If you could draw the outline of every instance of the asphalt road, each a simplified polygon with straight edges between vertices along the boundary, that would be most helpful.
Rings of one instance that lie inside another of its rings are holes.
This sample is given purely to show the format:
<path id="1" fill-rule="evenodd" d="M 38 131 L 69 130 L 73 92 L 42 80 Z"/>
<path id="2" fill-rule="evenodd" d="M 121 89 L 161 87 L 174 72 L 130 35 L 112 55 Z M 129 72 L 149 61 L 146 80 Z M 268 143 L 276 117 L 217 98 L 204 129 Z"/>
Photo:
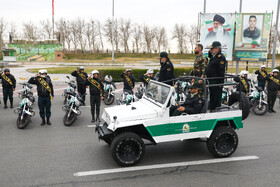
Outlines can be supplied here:
<path id="1" fill-rule="evenodd" d="M 280 127 L 280 110 L 277 99 L 276 108 L 277 114 L 267 114 L 263 116 L 257 116 L 251 113 L 248 119 L 244 121 L 244 128 L 238 131 L 239 139 L 239 147 L 232 157 L 247 156 L 256 156 L 260 159 L 220 163 L 146 170 L 89 176 L 77 177 L 73 173 L 85 171 L 120 168 L 112 159 L 109 147 L 106 143 L 99 141 L 93 127 L 89 127 L 91 118 L 89 107 L 82 107 L 82 114 L 73 126 L 65 127 L 62 120 L 64 113 L 61 109 L 63 100 L 61 96 L 57 95 L 52 102 L 52 125 L 40 127 L 37 102 L 34 107 L 36 113 L 27 129 L 19 130 L 16 126 L 16 117 L 13 113 L 13 109 L 3 109 L 3 102 L 0 106 L 0 187 L 29 186 L 56 186 L 60 187 L 95 186 L 185 186 L 279 186 L 280 179 L 279 175 L 280 171 Z M 147 147 L 145 156 L 138 166 L 214 159 L 208 151 L 204 142 L 183 141 L 167 143 Z M 89 100 L 87 96 L 87 106 L 89 106 Z M 17 97 L 15 103 L 20 102 Z"/>

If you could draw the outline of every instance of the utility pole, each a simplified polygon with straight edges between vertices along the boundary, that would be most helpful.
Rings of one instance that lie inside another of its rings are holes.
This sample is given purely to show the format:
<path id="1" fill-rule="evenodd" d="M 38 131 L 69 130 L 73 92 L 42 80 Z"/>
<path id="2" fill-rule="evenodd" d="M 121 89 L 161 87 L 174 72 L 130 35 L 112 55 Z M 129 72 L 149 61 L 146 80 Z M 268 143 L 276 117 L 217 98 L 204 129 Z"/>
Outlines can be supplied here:
<path id="1" fill-rule="evenodd" d="M 240 0 L 239 12 L 241 13 L 242 11 L 242 0 Z"/>
<path id="2" fill-rule="evenodd" d="M 204 5 L 203 14 L 207 13 L 206 12 L 206 0 L 204 0 Z"/>
<path id="3" fill-rule="evenodd" d="M 279 10 L 280 0 L 278 0 L 277 9 L 276 19 L 276 23 L 274 37 L 273 53 L 273 57 L 272 62 L 271 70 L 273 70 L 275 66 L 275 62 L 276 50 L 277 39 L 278 29 L 278 24 L 279 14 Z"/>
<path id="4" fill-rule="evenodd" d="M 52 0 L 52 21 L 53 35 L 53 40 L 55 38 L 54 35 L 54 0 Z"/>
<path id="5" fill-rule="evenodd" d="M 114 64 L 114 0 L 112 0 L 112 24 L 111 22 L 112 26 L 112 61 Z"/>

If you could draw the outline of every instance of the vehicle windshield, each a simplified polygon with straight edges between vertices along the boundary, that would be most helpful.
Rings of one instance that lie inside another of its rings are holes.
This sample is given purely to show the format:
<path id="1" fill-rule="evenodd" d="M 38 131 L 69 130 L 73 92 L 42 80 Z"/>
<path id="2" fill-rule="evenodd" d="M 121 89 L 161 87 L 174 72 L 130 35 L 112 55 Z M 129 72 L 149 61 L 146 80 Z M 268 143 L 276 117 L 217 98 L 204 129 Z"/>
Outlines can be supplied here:
<path id="1" fill-rule="evenodd" d="M 164 104 L 166 101 L 170 91 L 170 87 L 156 83 L 157 82 L 150 82 L 147 86 L 145 91 L 145 95 L 149 98 L 153 100 L 162 104 Z"/>

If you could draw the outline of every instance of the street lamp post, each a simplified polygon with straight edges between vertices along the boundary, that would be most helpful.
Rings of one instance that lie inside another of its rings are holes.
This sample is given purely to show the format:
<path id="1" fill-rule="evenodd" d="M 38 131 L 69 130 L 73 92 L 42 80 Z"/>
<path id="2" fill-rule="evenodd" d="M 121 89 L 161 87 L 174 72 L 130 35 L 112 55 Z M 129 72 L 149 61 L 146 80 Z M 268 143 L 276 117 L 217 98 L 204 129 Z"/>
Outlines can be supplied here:
<path id="1" fill-rule="evenodd" d="M 277 41 L 278 27 L 279 11 L 280 0 L 278 0 L 277 9 L 276 19 L 276 23 L 274 37 L 273 53 L 273 57 L 272 62 L 271 70 L 273 70 L 275 65 L 276 48 Z"/>
<path id="2" fill-rule="evenodd" d="M 114 0 L 112 0 L 112 62 L 114 62 Z"/>

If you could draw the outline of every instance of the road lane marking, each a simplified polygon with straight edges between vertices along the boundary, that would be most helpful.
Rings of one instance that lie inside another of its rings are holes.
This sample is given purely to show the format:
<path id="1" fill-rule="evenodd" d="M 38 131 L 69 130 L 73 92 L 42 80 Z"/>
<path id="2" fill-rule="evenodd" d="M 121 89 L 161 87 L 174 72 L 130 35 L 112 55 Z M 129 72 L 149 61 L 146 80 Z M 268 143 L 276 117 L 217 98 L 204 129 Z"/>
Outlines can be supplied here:
<path id="1" fill-rule="evenodd" d="M 97 126 L 95 125 L 87 125 L 87 127 L 94 128 Z"/>
<path id="2" fill-rule="evenodd" d="M 84 176 L 88 176 L 106 174 L 119 173 L 123 172 L 136 171 L 146 170 L 157 169 L 167 168 L 174 167 L 187 166 L 200 165 L 218 163 L 223 163 L 228 162 L 241 161 L 259 159 L 259 157 L 255 156 L 243 156 L 241 157 L 234 157 L 226 158 L 212 159 L 195 161 L 181 162 L 164 164 L 150 165 L 144 166 L 128 167 L 113 169 L 108 169 L 91 171 L 87 171 L 74 173 L 74 176 L 79 177 Z"/>

